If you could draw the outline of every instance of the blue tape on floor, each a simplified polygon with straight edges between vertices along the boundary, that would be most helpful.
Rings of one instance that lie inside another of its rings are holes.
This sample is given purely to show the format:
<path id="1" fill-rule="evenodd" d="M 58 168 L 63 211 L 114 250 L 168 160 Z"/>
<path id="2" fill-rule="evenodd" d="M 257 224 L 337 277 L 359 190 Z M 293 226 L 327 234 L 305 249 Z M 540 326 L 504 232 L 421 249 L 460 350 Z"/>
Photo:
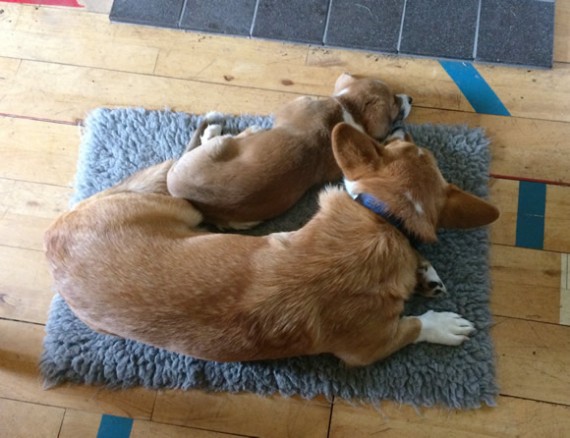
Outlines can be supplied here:
<path id="1" fill-rule="evenodd" d="M 546 190 L 546 184 L 542 183 L 520 181 L 519 186 L 518 211 L 517 217 L 516 240 L 516 245 L 520 247 L 539 249 L 543 249 L 545 220 Z"/>
<path id="2" fill-rule="evenodd" d="M 440 61 L 441 65 L 456 84 L 477 113 L 507 116 L 510 116 L 510 113 L 492 89 L 472 64 L 467 62 L 447 61 Z"/>
<path id="3" fill-rule="evenodd" d="M 133 420 L 129 418 L 115 416 L 109 415 L 102 415 L 102 417 L 98 431 L 97 438 L 128 438 L 130 435 L 133 423 Z"/>

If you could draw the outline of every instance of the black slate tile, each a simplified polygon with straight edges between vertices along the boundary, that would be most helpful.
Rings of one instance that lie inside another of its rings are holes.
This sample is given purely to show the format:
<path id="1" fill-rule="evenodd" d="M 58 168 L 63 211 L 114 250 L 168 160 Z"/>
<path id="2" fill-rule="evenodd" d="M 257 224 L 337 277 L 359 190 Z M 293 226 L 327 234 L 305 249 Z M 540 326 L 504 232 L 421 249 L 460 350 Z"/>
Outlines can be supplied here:
<path id="1" fill-rule="evenodd" d="M 553 59 L 554 14 L 555 6 L 554 2 L 531 0 L 482 0 L 482 4 L 476 58 L 479 61 L 515 64 L 529 66 L 551 67 Z"/>
<path id="2" fill-rule="evenodd" d="M 273 39 L 322 44 L 328 9 L 329 0 L 259 0 L 252 36 Z"/>
<path id="3" fill-rule="evenodd" d="M 165 27 L 177 28 L 179 19 L 184 2 L 184 0 L 114 0 L 110 15 L 111 21 L 114 21 Z"/>
<path id="4" fill-rule="evenodd" d="M 387 52 L 396 52 L 400 33 L 401 22 L 404 5 L 404 0 L 331 0 L 330 13 L 325 38 L 326 45 L 375 50 Z"/>
<path id="5" fill-rule="evenodd" d="M 217 33 L 236 35 L 249 35 L 251 28 L 256 4 L 256 0 L 186 0 L 186 5 L 180 23 L 180 27 L 187 29 Z"/>
<path id="6" fill-rule="evenodd" d="M 407 0 L 400 49 L 402 53 L 450 58 L 473 59 L 473 55 L 477 20 L 479 0 Z"/>

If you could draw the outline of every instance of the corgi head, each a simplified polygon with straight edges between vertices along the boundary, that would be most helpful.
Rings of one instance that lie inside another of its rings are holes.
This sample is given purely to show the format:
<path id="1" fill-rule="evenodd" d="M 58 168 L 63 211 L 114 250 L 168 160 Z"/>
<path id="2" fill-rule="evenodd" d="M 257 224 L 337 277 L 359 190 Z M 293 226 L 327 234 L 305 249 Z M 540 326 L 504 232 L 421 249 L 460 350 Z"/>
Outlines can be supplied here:
<path id="1" fill-rule="evenodd" d="M 390 132 L 393 124 L 406 118 L 411 110 L 412 98 L 404 94 L 395 95 L 388 85 L 377 79 L 357 77 L 344 72 L 336 81 L 334 91 L 334 97 L 352 117 L 356 125 L 360 125 L 366 133 L 378 140 L 384 139 Z"/>
<path id="2" fill-rule="evenodd" d="M 388 206 L 391 213 L 403 221 L 407 229 L 424 242 L 432 242 L 436 240 L 436 231 L 437 227 L 450 228 L 470 228 L 490 224 L 499 217 L 498 209 L 484 200 L 468 193 L 445 181 L 431 152 L 416 145 L 408 134 L 403 137 L 396 136 L 383 145 L 365 134 L 344 123 L 339 123 L 333 130 L 332 142 L 334 155 L 344 175 L 346 188 L 353 198 L 364 192 L 380 200 Z"/>

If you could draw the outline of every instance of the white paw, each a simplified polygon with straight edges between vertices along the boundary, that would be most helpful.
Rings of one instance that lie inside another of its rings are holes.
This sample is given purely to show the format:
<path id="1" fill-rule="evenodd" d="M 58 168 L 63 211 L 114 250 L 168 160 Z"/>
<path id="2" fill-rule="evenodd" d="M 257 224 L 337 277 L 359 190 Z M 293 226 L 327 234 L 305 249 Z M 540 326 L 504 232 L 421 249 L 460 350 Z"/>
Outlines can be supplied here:
<path id="1" fill-rule="evenodd" d="M 225 115 L 223 113 L 215 111 L 211 111 L 204 115 L 205 120 L 209 122 L 210 123 L 219 123 L 225 119 Z"/>
<path id="2" fill-rule="evenodd" d="M 203 135 L 200 137 L 201 141 L 202 144 L 213 138 L 221 135 L 222 130 L 222 126 L 219 124 L 212 124 L 207 126 L 205 130 Z"/>
<path id="3" fill-rule="evenodd" d="M 420 334 L 415 342 L 427 342 L 455 346 L 459 345 L 468 339 L 468 336 L 475 331 L 473 324 L 456 313 L 450 312 L 435 312 L 431 310 L 422 315 L 418 316 L 422 326 Z"/>
<path id="4" fill-rule="evenodd" d="M 416 288 L 417 292 L 427 297 L 434 297 L 448 292 L 437 272 L 428 260 L 423 260 L 418 268 L 417 273 L 418 283 Z"/>
<path id="5" fill-rule="evenodd" d="M 408 95 L 404 94 L 398 94 L 397 96 L 401 103 L 401 111 L 400 109 L 401 119 L 399 120 L 403 120 L 408 117 L 410 113 L 412 108 L 411 99 Z"/>

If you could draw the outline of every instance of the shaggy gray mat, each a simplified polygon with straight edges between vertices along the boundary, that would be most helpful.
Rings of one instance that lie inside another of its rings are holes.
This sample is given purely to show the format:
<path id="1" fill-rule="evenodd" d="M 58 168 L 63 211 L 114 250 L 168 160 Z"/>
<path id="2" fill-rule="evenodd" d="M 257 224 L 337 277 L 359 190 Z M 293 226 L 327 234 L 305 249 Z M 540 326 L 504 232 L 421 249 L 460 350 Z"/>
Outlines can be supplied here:
<path id="1" fill-rule="evenodd" d="M 419 405 L 441 404 L 456 408 L 475 408 L 482 404 L 493 405 L 496 394 L 493 347 L 488 331 L 491 323 L 488 301 L 489 297 L 488 236 L 485 228 L 472 231 L 447 231 L 440 233 L 439 244 L 420 248 L 434 265 L 450 291 L 447 297 L 433 300 L 414 298 L 406 308 L 406 314 L 420 314 L 430 309 L 458 312 L 475 323 L 478 332 L 460 347 L 449 347 L 423 343 L 407 347 L 386 360 L 368 367 L 348 369 L 332 356 L 305 357 L 253 363 L 217 363 L 198 360 L 131 341 L 94 333 L 76 318 L 58 294 L 53 301 L 47 325 L 41 369 L 48 385 L 56 385 L 67 381 L 121 387 L 140 385 L 151 388 L 200 388 L 213 391 L 247 391 L 263 394 L 279 393 L 310 398 L 320 394 L 370 402 L 388 399 Z M 97 109 L 87 118 L 80 153 L 73 203 L 112 185 L 138 169 L 181 154 L 200 118 L 196 116 L 166 111 L 148 111 L 141 109 Z M 437 126 L 423 125 L 407 127 L 418 143 L 430 148 L 434 152 L 446 179 L 471 192 L 484 197 L 487 193 L 489 157 L 488 142 L 481 130 L 457 126 Z M 253 230 L 258 234 L 279 230 L 295 230 L 311 217 L 316 207 L 314 189 L 288 214 Z M 236 133 L 252 123 L 268 127 L 272 121 L 267 117 L 242 116 L 229 118 L 225 130 Z"/>

